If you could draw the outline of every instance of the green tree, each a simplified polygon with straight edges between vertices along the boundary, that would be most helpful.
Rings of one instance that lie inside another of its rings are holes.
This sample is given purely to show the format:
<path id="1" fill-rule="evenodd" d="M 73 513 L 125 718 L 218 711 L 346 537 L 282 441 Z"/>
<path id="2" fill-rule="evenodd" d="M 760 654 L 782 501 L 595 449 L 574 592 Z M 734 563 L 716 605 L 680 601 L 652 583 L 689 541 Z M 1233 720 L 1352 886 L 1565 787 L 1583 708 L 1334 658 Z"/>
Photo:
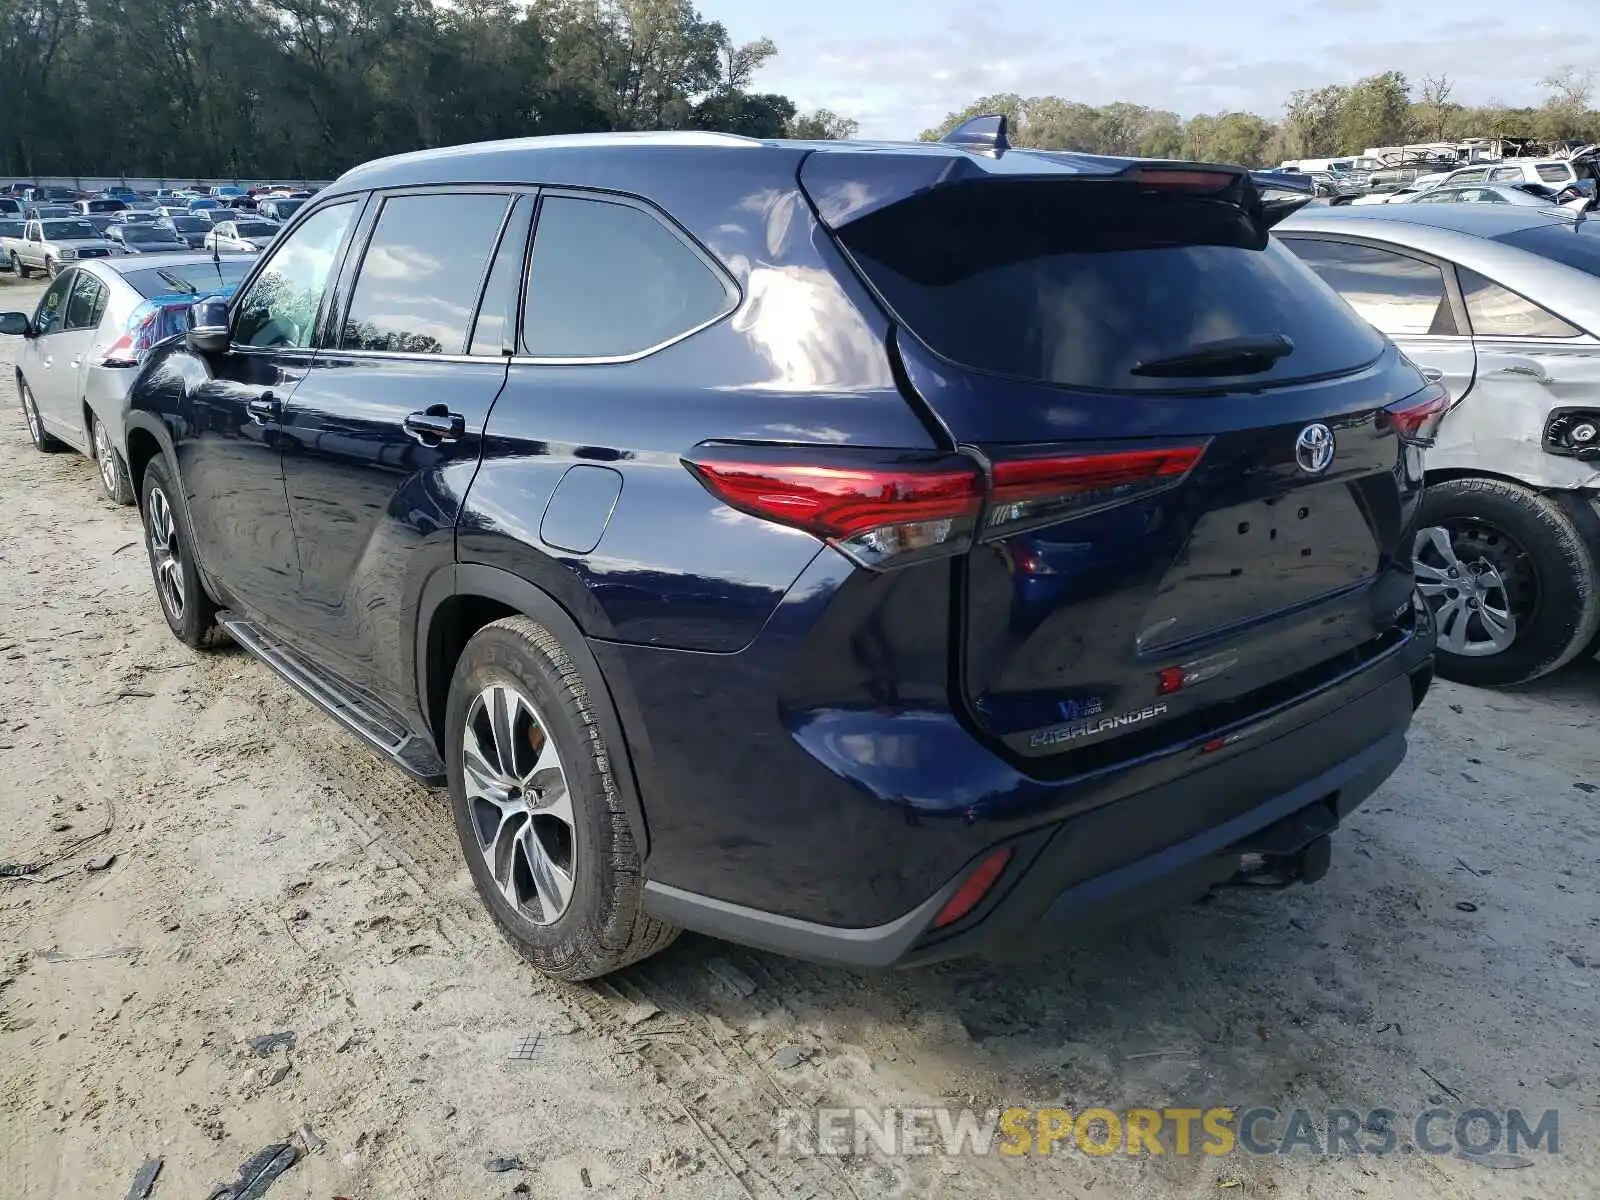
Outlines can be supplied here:
<path id="1" fill-rule="evenodd" d="M 1339 154 L 1358 154 L 1365 148 L 1403 144 L 1411 137 L 1409 85 L 1404 73 L 1391 71 L 1363 79 L 1347 90 L 1339 107 L 1336 124 Z"/>
<path id="2" fill-rule="evenodd" d="M 1591 138 L 1600 132 L 1590 107 L 1595 90 L 1595 71 L 1567 65 L 1555 70 L 1539 82 L 1547 91 L 1546 101 L 1539 110 L 1534 123 L 1538 136 L 1550 141 Z"/>
<path id="3" fill-rule="evenodd" d="M 1209 116 L 1197 116 L 1190 121 L 1185 131 L 1184 156 L 1199 161 L 1210 161 L 1259 167 L 1265 163 L 1265 152 L 1274 132 L 1273 126 L 1261 117 L 1240 111 Z"/>
<path id="4" fill-rule="evenodd" d="M 1007 116 L 1011 140 L 1015 143 L 1023 128 L 1024 100 L 1014 93 L 1002 93 L 981 97 L 960 111 L 949 113 L 939 125 L 921 132 L 918 136 L 922 141 L 937 141 L 966 121 L 978 116 L 998 114 Z"/>
<path id="5" fill-rule="evenodd" d="M 824 108 L 809 114 L 797 115 L 790 120 L 786 133 L 789 137 L 804 140 L 843 140 L 855 137 L 859 130 L 859 122 L 842 116 Z"/>
<path id="6" fill-rule="evenodd" d="M 1295 90 L 1286 106 L 1286 139 L 1290 158 L 1312 158 L 1330 157 L 1339 154 L 1339 118 L 1347 92 L 1347 88 L 1331 85 L 1316 89 Z"/>

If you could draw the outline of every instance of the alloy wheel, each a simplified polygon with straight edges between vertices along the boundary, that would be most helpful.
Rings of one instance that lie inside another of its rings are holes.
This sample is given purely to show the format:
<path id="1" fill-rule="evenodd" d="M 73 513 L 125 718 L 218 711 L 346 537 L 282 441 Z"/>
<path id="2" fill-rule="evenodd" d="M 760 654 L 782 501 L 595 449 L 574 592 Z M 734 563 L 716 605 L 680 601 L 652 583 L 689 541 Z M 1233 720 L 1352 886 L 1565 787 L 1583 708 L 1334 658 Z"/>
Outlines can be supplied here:
<path id="1" fill-rule="evenodd" d="M 520 916 L 537 925 L 548 925 L 559 919 L 570 905 L 574 886 L 576 831 L 568 781 L 553 736 L 530 699 L 511 683 L 497 683 L 483 689 L 469 707 L 463 733 L 462 759 L 465 794 L 478 849 L 504 899 Z"/>
<path id="2" fill-rule="evenodd" d="M 118 466 L 116 452 L 112 446 L 104 422 L 95 419 L 94 424 L 94 441 L 95 455 L 101 478 L 107 493 L 114 496 L 117 492 L 118 476 Z"/>
<path id="3" fill-rule="evenodd" d="M 30 389 L 24 384 L 21 390 L 21 398 L 27 424 L 30 434 L 35 443 L 39 444 L 43 442 L 44 432 L 40 415 Z"/>
<path id="4" fill-rule="evenodd" d="M 154 574 L 163 605 L 174 622 L 182 622 L 185 598 L 182 563 L 174 516 L 169 501 L 160 487 L 153 487 L 148 495 L 146 525 Z"/>
<path id="5" fill-rule="evenodd" d="M 1465 657 L 1486 657 L 1507 651 L 1516 640 L 1520 624 L 1527 623 L 1537 602 L 1537 587 L 1526 552 L 1503 532 L 1481 521 L 1465 521 L 1419 530 L 1415 546 L 1414 566 L 1418 589 L 1434 611 L 1439 649 Z"/>

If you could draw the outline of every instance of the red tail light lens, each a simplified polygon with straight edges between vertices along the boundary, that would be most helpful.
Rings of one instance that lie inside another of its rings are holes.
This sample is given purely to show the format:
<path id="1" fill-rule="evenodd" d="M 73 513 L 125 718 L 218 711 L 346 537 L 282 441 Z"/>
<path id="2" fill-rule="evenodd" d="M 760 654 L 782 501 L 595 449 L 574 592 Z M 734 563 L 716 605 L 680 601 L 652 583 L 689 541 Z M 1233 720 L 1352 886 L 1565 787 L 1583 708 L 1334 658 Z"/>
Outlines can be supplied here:
<path id="1" fill-rule="evenodd" d="M 993 465 L 994 490 L 984 524 L 984 538 L 1006 535 L 1027 527 L 1119 503 L 1176 485 L 1190 472 L 1205 452 L 1203 444 L 1186 446 L 996 461 Z"/>
<path id="2" fill-rule="evenodd" d="M 1204 445 L 1009 459 L 992 463 L 992 482 L 988 487 L 977 463 L 963 455 L 904 454 L 819 447 L 706 445 L 683 458 L 684 464 L 715 497 L 738 511 L 812 534 L 830 543 L 864 567 L 877 569 L 966 552 L 977 535 L 989 540 L 1157 492 L 1178 484 L 1202 457 Z"/>
<path id="3" fill-rule="evenodd" d="M 102 366 L 136 366 L 140 361 L 135 347 L 135 339 L 131 333 L 125 333 L 105 351 L 102 361 Z"/>
<path id="4" fill-rule="evenodd" d="M 839 451 L 777 447 L 725 447 L 683 461 L 707 489 L 733 509 L 811 533 L 837 547 L 861 565 L 877 569 L 919 558 L 958 553 L 968 548 L 982 502 L 983 482 L 975 463 L 961 456 L 902 456 L 885 460 Z"/>
<path id="5" fill-rule="evenodd" d="M 1231 172 L 1184 169 L 1169 169 L 1156 166 L 1147 166 L 1122 173 L 1121 177 L 1144 185 L 1192 191 L 1218 191 L 1238 181 L 1239 176 Z"/>
<path id="6" fill-rule="evenodd" d="M 1401 441 L 1411 445 L 1427 447 L 1432 445 L 1440 425 L 1450 406 L 1450 395 L 1440 384 L 1431 384 L 1422 391 L 1386 409 L 1385 416 L 1390 426 L 1395 430 Z"/>
<path id="7" fill-rule="evenodd" d="M 1006 847 L 991 853 L 974 869 L 942 908 L 932 923 L 932 928 L 941 928 L 953 923 L 970 913 L 990 891 L 1006 867 L 1012 855 L 1012 848 Z"/>

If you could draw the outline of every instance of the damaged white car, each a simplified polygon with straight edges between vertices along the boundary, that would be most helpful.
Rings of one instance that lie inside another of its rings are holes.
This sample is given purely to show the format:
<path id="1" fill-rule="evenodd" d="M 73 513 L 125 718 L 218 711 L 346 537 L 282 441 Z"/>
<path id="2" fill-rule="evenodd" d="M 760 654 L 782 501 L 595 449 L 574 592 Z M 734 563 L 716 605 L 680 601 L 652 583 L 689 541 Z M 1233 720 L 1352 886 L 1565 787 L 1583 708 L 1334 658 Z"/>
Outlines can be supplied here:
<path id="1" fill-rule="evenodd" d="M 1528 681 L 1600 648 L 1600 213 L 1485 205 L 1409 205 L 1304 209 L 1274 231 L 1356 310 L 1449 391 L 1453 402 L 1426 457 L 1427 486 L 1416 549 L 1417 585 L 1437 614 L 1439 674 L 1462 682 L 1490 686 Z"/>

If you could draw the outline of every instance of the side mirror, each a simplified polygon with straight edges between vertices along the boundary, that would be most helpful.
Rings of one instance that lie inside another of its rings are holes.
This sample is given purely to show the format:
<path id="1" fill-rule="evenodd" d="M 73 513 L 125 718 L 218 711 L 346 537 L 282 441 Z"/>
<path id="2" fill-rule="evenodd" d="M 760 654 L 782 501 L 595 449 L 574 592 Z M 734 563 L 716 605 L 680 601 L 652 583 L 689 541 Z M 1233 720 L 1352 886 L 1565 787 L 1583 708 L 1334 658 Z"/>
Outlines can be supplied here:
<path id="1" fill-rule="evenodd" d="M 0 334 L 26 337 L 31 336 L 32 332 L 31 322 L 26 314 L 19 312 L 0 313 Z"/>
<path id="2" fill-rule="evenodd" d="M 230 343 L 229 312 L 227 302 L 221 298 L 211 297 L 195 302 L 189 309 L 189 328 L 186 335 L 188 347 L 201 354 L 221 353 L 226 350 Z"/>

